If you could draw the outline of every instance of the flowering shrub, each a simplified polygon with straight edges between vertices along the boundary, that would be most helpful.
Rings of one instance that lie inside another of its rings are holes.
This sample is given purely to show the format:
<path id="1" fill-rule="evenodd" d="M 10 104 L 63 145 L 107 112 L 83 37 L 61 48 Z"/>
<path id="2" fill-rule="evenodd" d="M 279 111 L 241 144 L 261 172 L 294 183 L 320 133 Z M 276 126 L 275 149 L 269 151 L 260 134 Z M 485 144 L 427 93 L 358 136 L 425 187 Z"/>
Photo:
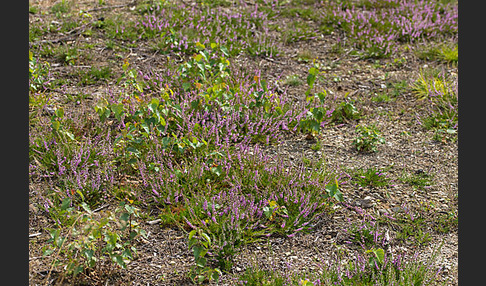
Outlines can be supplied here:
<path id="1" fill-rule="evenodd" d="M 323 18 L 329 22 L 344 30 L 350 41 L 356 48 L 362 50 L 365 56 L 373 58 L 389 57 L 396 49 L 399 42 L 411 42 L 422 39 L 428 39 L 458 32 L 458 14 L 457 5 L 449 5 L 438 2 L 426 1 L 376 0 L 364 1 L 362 5 L 342 3 L 326 6 L 323 12 Z"/>

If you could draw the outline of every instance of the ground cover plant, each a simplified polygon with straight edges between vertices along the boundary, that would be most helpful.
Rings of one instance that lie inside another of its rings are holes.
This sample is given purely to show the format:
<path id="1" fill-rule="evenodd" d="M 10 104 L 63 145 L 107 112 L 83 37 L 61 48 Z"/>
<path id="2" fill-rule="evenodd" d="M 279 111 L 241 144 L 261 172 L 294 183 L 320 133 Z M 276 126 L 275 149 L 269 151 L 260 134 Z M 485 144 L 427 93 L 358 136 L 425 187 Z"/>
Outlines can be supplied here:
<path id="1" fill-rule="evenodd" d="M 32 285 L 92 285 L 194 285 L 457 285 L 457 135 L 458 131 L 457 48 L 457 1 L 405 1 L 387 0 L 331 1 L 110 1 L 86 2 L 70 1 L 29 1 L 29 277 Z"/>

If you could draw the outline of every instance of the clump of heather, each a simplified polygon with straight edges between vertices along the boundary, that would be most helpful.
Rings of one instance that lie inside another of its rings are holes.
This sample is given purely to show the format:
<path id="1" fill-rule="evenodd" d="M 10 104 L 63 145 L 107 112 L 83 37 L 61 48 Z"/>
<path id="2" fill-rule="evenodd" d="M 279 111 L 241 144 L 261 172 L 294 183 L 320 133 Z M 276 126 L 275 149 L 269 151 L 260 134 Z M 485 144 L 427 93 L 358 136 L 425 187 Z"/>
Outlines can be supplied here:
<path id="1" fill-rule="evenodd" d="M 230 67 L 230 63 L 226 58 L 227 54 L 224 46 L 211 45 L 215 49 L 207 48 L 200 44 L 200 53 L 171 71 L 163 72 L 147 71 L 139 74 L 140 82 L 145 88 L 145 92 L 128 100 L 120 100 L 121 108 L 125 110 L 124 122 L 139 123 L 145 129 L 138 133 L 144 133 L 148 139 L 160 140 L 160 136 L 166 137 L 165 141 L 171 140 L 170 145 L 181 143 L 193 151 L 195 145 L 200 144 L 209 150 L 237 143 L 259 143 L 270 144 L 280 142 L 284 132 L 289 132 L 289 127 L 296 126 L 305 110 L 298 110 L 299 106 L 289 102 L 283 94 L 279 94 L 268 87 L 266 82 L 257 75 L 245 74 Z"/>
<path id="2" fill-rule="evenodd" d="M 397 44 L 401 42 L 413 42 L 417 40 L 429 39 L 446 35 L 456 35 L 458 31 L 458 9 L 457 4 L 443 4 L 432 1 L 373 0 L 367 1 L 368 5 L 362 5 L 341 3 L 334 5 L 325 5 L 323 16 L 326 22 L 344 30 L 347 36 L 355 47 L 366 52 L 369 57 L 386 57 L 396 51 Z"/>
<path id="3" fill-rule="evenodd" d="M 215 43 L 226 46 L 231 55 L 236 55 L 243 51 L 250 49 L 252 54 L 258 54 L 268 52 L 273 52 L 276 50 L 271 48 L 271 42 L 265 39 L 268 31 L 267 24 L 267 14 L 258 10 L 258 4 L 253 7 L 245 6 L 241 7 L 240 11 L 236 11 L 219 8 L 202 7 L 198 5 L 190 6 L 183 4 L 176 6 L 159 6 L 149 14 L 145 15 L 137 24 L 144 31 L 142 36 L 150 38 L 159 37 L 158 49 L 163 52 L 175 51 L 184 52 L 189 54 L 195 51 L 195 44 L 198 42 L 204 45 Z M 261 48 L 254 48 L 255 45 Z"/>
<path id="4" fill-rule="evenodd" d="M 112 156 L 113 152 L 109 139 L 99 136 L 92 139 L 88 138 L 77 145 L 68 143 L 56 137 L 51 137 L 49 133 L 44 138 L 35 136 L 30 147 L 30 156 L 29 173 L 31 181 L 44 180 L 57 180 L 57 186 L 51 190 L 54 192 L 48 195 L 61 200 L 69 197 L 72 201 L 85 202 L 92 206 L 99 204 L 107 194 L 107 190 L 113 188 L 115 181 L 115 169 L 108 159 Z"/>
<path id="5" fill-rule="evenodd" d="M 398 252 L 393 254 L 380 248 L 374 248 L 362 253 L 358 252 L 354 252 L 354 258 L 346 261 L 343 261 L 339 254 L 334 255 L 331 259 L 317 265 L 321 268 L 322 273 L 313 283 L 313 285 L 415 285 L 430 285 L 438 280 L 441 269 L 434 265 L 434 261 L 439 252 L 436 250 L 427 261 L 421 261 L 417 253 L 412 256 L 402 252 Z"/>
<path id="6" fill-rule="evenodd" d="M 164 160 L 164 154 L 153 154 L 152 161 L 159 166 L 156 170 L 148 164 L 149 160 L 142 160 L 139 167 L 147 194 L 164 207 L 182 205 L 185 210 L 185 221 L 188 227 L 206 233 L 212 240 L 211 255 L 222 269 L 230 269 L 233 256 L 242 245 L 256 241 L 276 233 L 290 237 L 307 230 L 328 212 L 335 199 L 326 190 L 331 185 L 336 183 L 335 175 L 323 172 L 311 172 L 303 166 L 296 169 L 285 168 L 281 158 L 266 155 L 258 145 L 252 146 L 240 143 L 233 147 L 225 147 L 204 156 L 193 157 L 191 162 L 172 163 Z"/>

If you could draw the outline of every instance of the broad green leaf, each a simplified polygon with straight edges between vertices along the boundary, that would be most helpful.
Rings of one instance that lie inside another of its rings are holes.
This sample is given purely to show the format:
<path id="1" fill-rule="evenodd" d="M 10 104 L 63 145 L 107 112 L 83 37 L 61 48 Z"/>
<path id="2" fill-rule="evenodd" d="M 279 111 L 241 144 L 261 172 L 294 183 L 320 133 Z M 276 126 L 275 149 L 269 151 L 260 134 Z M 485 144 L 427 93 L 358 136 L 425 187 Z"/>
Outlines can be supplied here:
<path id="1" fill-rule="evenodd" d="M 198 277 L 198 283 L 203 283 L 206 278 L 204 275 L 200 275 L 196 276 Z"/>
<path id="2" fill-rule="evenodd" d="M 63 108 L 59 108 L 55 110 L 55 116 L 58 118 L 63 118 L 64 114 L 64 112 Z"/>
<path id="3" fill-rule="evenodd" d="M 324 103 L 325 99 L 327 94 L 325 90 L 324 92 L 320 92 L 317 94 L 319 99 L 321 103 Z"/>
<path id="4" fill-rule="evenodd" d="M 123 221 L 128 222 L 130 218 L 130 214 L 126 212 L 122 213 L 120 216 L 120 220 Z"/>
<path id="5" fill-rule="evenodd" d="M 52 127 L 55 131 L 59 131 L 60 127 L 61 127 L 61 123 L 59 121 L 55 120 L 51 122 L 52 126 Z"/>
<path id="6" fill-rule="evenodd" d="M 199 257 L 199 259 L 196 259 L 196 265 L 199 267 L 205 267 L 207 262 L 206 258 L 202 257 Z"/>
<path id="7" fill-rule="evenodd" d="M 309 74 L 307 77 L 307 83 L 309 86 L 309 88 L 312 88 L 315 82 L 316 78 L 316 76 L 312 74 Z"/>
<path id="8" fill-rule="evenodd" d="M 91 213 L 90 207 L 84 202 L 83 203 L 82 201 L 81 206 L 86 212 Z"/>
<path id="9" fill-rule="evenodd" d="M 127 248 L 125 249 L 124 249 L 122 253 L 122 257 L 129 258 L 129 259 L 133 259 L 132 251 L 128 248 Z"/>
<path id="10" fill-rule="evenodd" d="M 190 241 L 192 237 L 196 234 L 196 230 L 192 230 L 189 234 L 188 238 Z"/>
<path id="11" fill-rule="evenodd" d="M 223 53 L 226 57 L 229 57 L 229 53 L 227 48 L 225 46 L 221 46 L 220 48 Z"/>
<path id="12" fill-rule="evenodd" d="M 70 198 L 66 198 L 64 199 L 63 200 L 61 206 L 61 210 L 66 211 L 64 210 L 68 210 L 68 209 L 71 205 L 71 200 Z"/>
<path id="13" fill-rule="evenodd" d="M 198 62 L 199 62 L 203 59 L 203 55 L 199 54 L 195 56 L 194 59 Z"/>
<path id="14" fill-rule="evenodd" d="M 77 276 L 76 275 L 83 272 L 84 270 L 84 269 L 83 265 L 78 265 L 74 268 L 73 275 L 73 276 Z"/>
<path id="15" fill-rule="evenodd" d="M 205 240 L 206 238 L 206 241 L 210 244 L 211 244 L 211 240 L 209 236 L 205 233 L 201 233 L 201 235 Z"/>
<path id="16" fill-rule="evenodd" d="M 147 120 L 144 120 L 144 121 L 140 123 L 140 125 L 144 131 L 148 134 L 150 134 L 150 128 L 148 124 L 147 125 Z"/>
<path id="17" fill-rule="evenodd" d="M 115 262 L 124 269 L 126 269 L 126 265 L 124 261 L 122 256 L 117 254 L 116 254 L 112 256 L 112 260 Z"/>
<path id="18" fill-rule="evenodd" d="M 127 147 L 127 151 L 136 155 L 137 155 L 141 152 L 139 150 L 133 147 Z"/>
<path id="19" fill-rule="evenodd" d="M 313 108 L 312 112 L 315 118 L 318 122 L 322 122 L 324 115 L 323 110 L 322 112 L 322 108 L 318 107 L 314 108 Z"/>
<path id="20" fill-rule="evenodd" d="M 160 117 L 159 119 L 160 121 L 160 125 L 164 127 L 167 125 L 167 124 L 164 118 L 162 117 Z"/>
<path id="21" fill-rule="evenodd" d="M 261 86 L 266 93 L 268 90 L 267 86 L 267 82 L 265 80 L 261 79 L 260 82 Z"/>
<path id="22" fill-rule="evenodd" d="M 94 250 L 90 249 L 84 249 L 83 254 L 87 259 L 89 261 L 93 260 L 94 252 Z"/>
<path id="23" fill-rule="evenodd" d="M 121 120 L 121 116 L 123 115 L 124 111 L 124 105 L 120 103 L 121 104 L 115 104 L 111 105 L 111 109 L 114 113 L 114 115 L 117 120 Z"/>
<path id="24" fill-rule="evenodd" d="M 219 176 L 222 174 L 223 170 L 222 171 L 222 167 L 223 166 L 219 165 L 215 167 L 213 167 L 209 170 L 216 175 Z"/>
<path id="25" fill-rule="evenodd" d="M 208 250 L 201 246 L 194 246 L 193 249 L 194 256 L 196 260 L 198 260 L 204 257 L 206 254 Z"/>
<path id="26" fill-rule="evenodd" d="M 213 270 L 211 274 L 211 280 L 215 280 L 217 283 L 219 280 L 219 278 L 221 274 L 221 271 L 217 268 L 213 269 Z"/>
<path id="27" fill-rule="evenodd" d="M 270 218 L 270 217 L 273 213 L 268 206 L 266 206 L 263 208 L 264 214 L 267 218 L 267 219 Z"/>
<path id="28" fill-rule="evenodd" d="M 199 42 L 197 42 L 196 45 L 197 48 L 201 49 L 205 49 L 205 45 Z M 212 45 L 214 43 L 211 43 L 211 47 Z"/>
<path id="29" fill-rule="evenodd" d="M 153 98 L 150 103 L 148 107 L 151 112 L 155 112 L 158 108 L 159 104 L 159 100 L 157 98 Z"/>
<path id="30" fill-rule="evenodd" d="M 373 252 L 375 256 L 380 264 L 383 264 L 384 260 L 384 250 L 380 248 L 376 249 L 373 249 Z"/>
<path id="31" fill-rule="evenodd" d="M 317 68 L 313 67 L 312 66 L 309 70 L 309 74 L 313 75 L 315 77 L 319 72 L 319 70 Z"/>
<path id="32" fill-rule="evenodd" d="M 75 141 L 74 135 L 70 132 L 65 130 L 62 132 L 62 133 L 66 135 L 70 140 Z"/>
<path id="33" fill-rule="evenodd" d="M 45 249 L 43 252 L 43 256 L 50 256 L 54 251 L 54 249 Z"/>
<path id="34" fill-rule="evenodd" d="M 447 129 L 446 132 L 450 134 L 455 134 L 457 131 L 453 129 Z"/>

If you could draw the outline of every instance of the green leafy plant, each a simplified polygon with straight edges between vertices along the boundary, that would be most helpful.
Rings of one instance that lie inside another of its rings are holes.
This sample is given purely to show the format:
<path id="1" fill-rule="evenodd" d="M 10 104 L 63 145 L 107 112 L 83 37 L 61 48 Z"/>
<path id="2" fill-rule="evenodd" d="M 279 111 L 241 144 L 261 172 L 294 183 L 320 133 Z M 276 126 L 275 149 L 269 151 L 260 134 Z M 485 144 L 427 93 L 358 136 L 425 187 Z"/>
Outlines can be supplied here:
<path id="1" fill-rule="evenodd" d="M 63 123 L 64 113 L 64 109 L 62 108 L 59 108 L 55 109 L 54 113 L 51 118 L 51 127 L 54 135 L 61 139 L 61 140 L 65 141 L 67 138 L 73 141 L 75 140 L 74 135 L 61 123 Z"/>
<path id="2" fill-rule="evenodd" d="M 341 191 L 339 189 L 339 185 L 337 179 L 335 179 L 334 183 L 333 183 L 326 185 L 325 189 L 326 193 L 325 197 L 328 198 L 328 197 L 331 198 L 335 199 L 338 202 L 343 202 L 343 195 Z"/>
<path id="3" fill-rule="evenodd" d="M 306 109 L 308 110 L 304 118 L 300 119 L 299 126 L 300 130 L 304 132 L 308 132 L 314 135 L 320 132 L 321 126 L 327 118 L 327 109 L 325 105 L 325 101 L 328 93 L 324 90 L 324 91 L 312 94 L 311 93 L 321 71 L 319 70 L 320 66 L 314 59 L 313 66 L 309 70 L 306 80 L 308 87 L 305 93 L 306 99 Z"/>
<path id="4" fill-rule="evenodd" d="M 130 205 L 122 204 L 113 212 L 109 211 L 99 215 L 92 211 L 86 203 L 81 203 L 82 210 L 77 210 L 72 204 L 70 198 L 65 198 L 60 207 L 60 213 L 71 219 L 63 220 L 59 228 L 50 230 L 50 238 L 44 250 L 44 256 L 53 256 L 53 262 L 51 266 L 51 270 L 55 267 L 62 267 L 64 275 L 76 277 L 79 273 L 87 273 L 86 270 L 96 271 L 101 269 L 107 260 L 113 264 L 126 269 L 126 261 L 133 260 L 137 253 L 134 245 L 134 241 L 137 236 L 146 236 L 146 234 L 133 219 L 139 216 L 138 209 Z"/>
<path id="5" fill-rule="evenodd" d="M 376 152 L 378 149 L 378 143 L 383 144 L 385 143 L 385 139 L 381 135 L 380 131 L 376 127 L 374 124 L 368 126 L 359 124 L 357 125 L 355 130 L 357 135 L 353 141 L 355 148 L 360 152 Z"/>
<path id="6" fill-rule="evenodd" d="M 47 62 L 40 62 L 35 56 L 34 58 L 33 52 L 29 50 L 29 91 L 32 92 L 44 91 L 48 88 L 49 84 L 50 68 L 50 64 Z"/>
<path id="7" fill-rule="evenodd" d="M 354 104 L 354 100 L 350 100 L 347 96 L 333 111 L 330 118 L 331 121 L 337 123 L 341 123 L 346 122 L 349 120 L 355 120 L 360 118 L 360 113 Z"/>
<path id="8" fill-rule="evenodd" d="M 211 248 L 212 247 L 211 238 L 204 232 L 200 229 L 193 230 L 189 233 L 188 240 L 189 240 L 188 245 L 193 252 L 195 260 L 195 265 L 192 267 L 190 276 L 191 280 L 195 283 L 200 284 L 206 281 L 206 280 L 210 281 L 214 280 L 217 283 L 222 273 L 218 268 L 213 268 L 208 265 L 208 260 L 206 256 Z"/>

